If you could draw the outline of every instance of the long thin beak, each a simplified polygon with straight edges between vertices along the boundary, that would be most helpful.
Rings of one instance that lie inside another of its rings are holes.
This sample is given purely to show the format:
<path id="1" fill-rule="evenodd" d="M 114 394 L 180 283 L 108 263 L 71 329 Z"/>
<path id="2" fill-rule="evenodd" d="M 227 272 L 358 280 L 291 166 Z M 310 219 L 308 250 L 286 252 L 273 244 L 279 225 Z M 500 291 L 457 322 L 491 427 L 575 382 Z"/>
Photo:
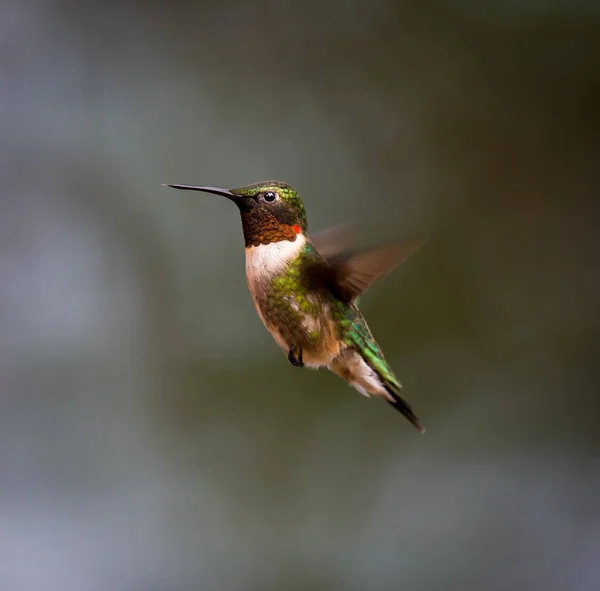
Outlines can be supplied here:
<path id="1" fill-rule="evenodd" d="M 180 184 L 162 184 L 165 186 L 177 189 L 186 190 L 200 191 L 214 194 L 218 195 L 223 196 L 233 201 L 238 201 L 241 197 L 232 193 L 226 189 L 215 187 L 200 186 Z"/>

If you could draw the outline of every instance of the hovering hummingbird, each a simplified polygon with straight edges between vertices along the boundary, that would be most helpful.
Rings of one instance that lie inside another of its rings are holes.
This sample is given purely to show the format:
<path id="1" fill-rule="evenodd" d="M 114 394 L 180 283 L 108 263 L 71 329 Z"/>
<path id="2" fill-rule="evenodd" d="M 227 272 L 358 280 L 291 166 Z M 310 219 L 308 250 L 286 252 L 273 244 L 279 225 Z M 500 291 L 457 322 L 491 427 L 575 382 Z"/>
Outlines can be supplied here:
<path id="1" fill-rule="evenodd" d="M 296 191 L 290 185 L 277 181 L 265 181 L 235 189 L 175 184 L 164 185 L 173 188 L 211 193 L 225 197 L 234 202 L 240 211 L 245 244 L 247 280 L 259 317 L 295 367 L 326 367 L 341 377 L 362 394 L 382 397 L 401 413 L 421 432 L 425 431 L 409 403 L 400 396 L 401 387 L 357 306 L 358 297 L 380 276 L 403 262 L 425 242 L 422 237 L 413 237 L 385 245 L 354 251 L 348 250 L 348 230 L 342 226 L 327 230 L 309 238 L 304 204 Z"/>

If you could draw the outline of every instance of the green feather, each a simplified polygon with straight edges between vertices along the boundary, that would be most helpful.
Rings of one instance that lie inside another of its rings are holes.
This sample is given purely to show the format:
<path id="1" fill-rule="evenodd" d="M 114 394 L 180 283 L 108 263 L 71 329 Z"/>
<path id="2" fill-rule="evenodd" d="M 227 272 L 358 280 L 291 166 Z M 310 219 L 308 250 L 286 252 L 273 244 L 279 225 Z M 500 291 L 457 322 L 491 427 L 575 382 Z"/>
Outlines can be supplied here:
<path id="1" fill-rule="evenodd" d="M 418 429 L 424 434 L 424 429 L 409 403 L 400 395 L 402 387 L 385 358 L 382 351 L 374 339 L 364 319 L 358 309 L 352 305 L 338 307 L 338 313 L 345 319 L 343 339 L 345 343 L 359 353 L 363 359 L 378 375 L 384 387 L 393 399 L 387 401 L 411 422 Z"/>

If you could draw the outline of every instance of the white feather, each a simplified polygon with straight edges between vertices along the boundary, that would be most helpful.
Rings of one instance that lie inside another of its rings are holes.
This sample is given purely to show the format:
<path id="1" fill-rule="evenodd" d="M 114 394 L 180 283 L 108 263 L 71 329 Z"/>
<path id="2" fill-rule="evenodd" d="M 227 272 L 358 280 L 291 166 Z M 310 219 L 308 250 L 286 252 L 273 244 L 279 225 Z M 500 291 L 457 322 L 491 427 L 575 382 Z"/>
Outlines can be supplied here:
<path id="1" fill-rule="evenodd" d="M 298 234 L 294 242 L 285 240 L 268 244 L 263 244 L 246 248 L 246 273 L 250 289 L 253 294 L 257 292 L 260 285 L 282 272 L 299 253 L 303 248 L 306 243 L 306 237 L 302 234 Z"/>
<path id="2" fill-rule="evenodd" d="M 342 377 L 361 394 L 365 396 L 375 395 L 390 398 L 378 375 L 364 360 L 357 352 L 351 349 L 345 349 L 342 353 L 335 358 L 329 365 L 329 369 Z"/>
<path id="3" fill-rule="evenodd" d="M 271 282 L 272 278 L 284 272 L 286 268 L 297 256 L 306 243 L 305 235 L 299 234 L 294 242 L 285 240 L 264 245 L 254 246 L 245 248 L 246 256 L 246 273 L 248 285 L 258 314 L 263 323 L 271 333 L 279 346 L 285 350 L 289 349 L 289 345 L 281 336 L 276 326 L 269 324 L 263 316 L 258 296 L 262 289 Z M 294 309 L 298 309 L 298 304 L 294 301 L 289 302 Z"/>

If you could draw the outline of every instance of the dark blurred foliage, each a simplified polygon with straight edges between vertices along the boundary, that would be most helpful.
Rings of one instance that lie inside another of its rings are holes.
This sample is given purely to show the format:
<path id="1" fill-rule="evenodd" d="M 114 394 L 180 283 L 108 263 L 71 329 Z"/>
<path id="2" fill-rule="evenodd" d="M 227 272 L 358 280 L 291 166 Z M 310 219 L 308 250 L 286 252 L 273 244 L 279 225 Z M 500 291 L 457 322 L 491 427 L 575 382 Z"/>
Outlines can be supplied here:
<path id="1" fill-rule="evenodd" d="M 76 591 L 194 589 L 553 590 L 592 591 L 600 579 L 599 284 L 600 6 L 590 0 L 539 2 L 394 2 L 390 0 L 215 2 L 113 2 L 7 0 L 0 8 L 0 80 L 2 207 L 0 218 L 0 589 Z M 292 183 L 304 196 L 311 230 L 354 219 L 364 244 L 418 231 L 432 236 L 426 248 L 364 296 L 362 309 L 428 430 L 422 437 L 385 404 L 362 398 L 332 374 L 297 370 L 290 365 L 257 319 L 245 283 L 241 232 L 236 208 L 212 196 L 171 192 L 159 184 L 174 182 L 237 186 L 271 177 Z"/>

